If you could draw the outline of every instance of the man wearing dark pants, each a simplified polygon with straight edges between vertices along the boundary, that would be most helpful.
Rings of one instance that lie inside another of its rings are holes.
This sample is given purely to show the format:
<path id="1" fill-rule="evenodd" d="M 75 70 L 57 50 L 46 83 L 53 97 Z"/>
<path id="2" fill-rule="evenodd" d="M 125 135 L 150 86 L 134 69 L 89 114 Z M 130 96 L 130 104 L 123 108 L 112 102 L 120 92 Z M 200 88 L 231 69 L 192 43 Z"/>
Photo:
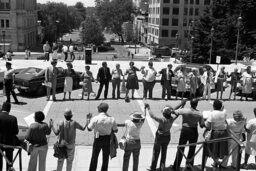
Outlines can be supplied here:
<path id="1" fill-rule="evenodd" d="M 121 76 L 123 76 L 122 70 L 120 68 L 120 64 L 116 64 L 116 69 L 113 69 L 112 72 L 112 84 L 113 88 L 112 93 L 112 98 L 115 99 L 115 92 L 117 88 L 117 97 L 119 100 L 120 96 L 120 90 Z"/>
<path id="2" fill-rule="evenodd" d="M 97 76 L 97 81 L 101 82 L 100 83 L 100 86 L 98 92 L 98 93 L 95 99 L 99 99 L 100 96 L 104 85 L 105 87 L 104 94 L 104 98 L 107 99 L 108 92 L 109 82 L 111 79 L 110 69 L 107 67 L 107 63 L 106 62 L 102 62 L 102 67 L 100 68 L 99 69 Z"/>
<path id="3" fill-rule="evenodd" d="M 172 64 L 170 64 L 167 66 L 168 67 L 163 69 L 158 73 L 161 74 L 162 74 L 161 80 L 162 90 L 162 99 L 165 99 L 166 92 L 167 90 L 167 99 L 170 100 L 171 100 L 171 89 L 172 77 L 174 77 L 174 74 L 172 70 Z"/>
<path id="4" fill-rule="evenodd" d="M 11 109 L 11 104 L 6 102 L 4 102 L 2 108 L 2 109 L 0 112 L 0 144 L 11 145 L 9 146 L 14 146 L 18 145 L 17 142 L 18 141 L 16 135 L 17 135 L 19 131 L 18 128 L 17 119 L 15 116 L 9 115 L 9 113 Z M 5 148 L 1 147 L 1 150 L 6 153 L 5 154 L 8 160 L 12 162 L 13 158 L 13 149 L 9 148 Z M 3 165 L 3 157 L 1 153 L 0 154 L 0 171 L 2 171 Z M 11 166 L 12 165 L 6 164 L 6 170 L 10 170 L 9 169 Z"/>
<path id="5" fill-rule="evenodd" d="M 191 107 L 190 108 L 178 109 L 173 112 L 177 115 L 181 115 L 182 117 L 182 127 L 179 141 L 179 145 L 183 145 L 188 143 L 186 142 L 189 142 L 189 144 L 194 143 L 196 143 L 198 138 L 198 132 L 197 128 L 198 124 L 199 123 L 201 127 L 202 127 L 204 123 L 203 118 L 199 111 L 196 109 L 198 104 L 198 100 L 193 98 L 190 102 Z M 189 161 L 186 162 L 186 167 L 189 167 L 189 165 L 193 166 L 194 162 L 193 157 L 195 153 L 196 146 L 190 146 L 187 158 Z M 177 148 L 177 152 L 176 156 L 175 161 L 172 168 L 175 170 L 179 170 L 183 155 Z M 181 151 L 184 152 L 184 148 L 180 148 Z"/>
<path id="6" fill-rule="evenodd" d="M 144 69 L 141 71 L 143 75 L 143 79 L 142 80 L 144 89 L 143 92 L 143 98 L 146 99 L 147 97 L 147 92 L 149 92 L 149 99 L 152 99 L 153 87 L 154 89 L 156 75 L 157 73 L 155 69 L 153 67 L 153 62 L 151 61 L 149 61 L 148 66 L 146 69 Z"/>
<path id="7" fill-rule="evenodd" d="M 11 67 L 11 62 L 7 61 L 6 64 L 6 69 L 7 69 L 4 73 L 4 86 L 7 99 L 6 102 L 10 103 L 10 97 L 11 93 L 14 99 L 16 104 L 19 104 L 19 102 L 16 96 L 16 94 L 13 88 L 13 83 L 14 71 Z"/>
<path id="8" fill-rule="evenodd" d="M 102 150 L 103 159 L 102 164 L 101 171 L 107 171 L 108 169 L 109 158 L 110 150 L 110 135 L 112 131 L 117 132 L 118 131 L 116 123 L 114 118 L 107 114 L 108 109 L 109 107 L 107 103 L 101 103 L 98 107 L 98 109 L 99 115 L 95 116 L 90 122 L 88 126 L 88 130 L 90 131 L 94 130 L 94 139 L 92 155 L 90 165 L 89 171 L 96 171 L 97 169 L 98 157 L 101 150 Z"/>

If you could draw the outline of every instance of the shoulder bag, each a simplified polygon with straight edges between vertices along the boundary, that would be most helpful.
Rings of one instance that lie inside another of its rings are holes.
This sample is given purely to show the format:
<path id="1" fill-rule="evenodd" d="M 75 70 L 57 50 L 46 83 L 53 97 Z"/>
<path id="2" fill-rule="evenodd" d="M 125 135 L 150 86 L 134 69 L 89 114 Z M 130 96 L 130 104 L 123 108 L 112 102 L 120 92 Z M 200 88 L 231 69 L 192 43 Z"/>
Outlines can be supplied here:
<path id="1" fill-rule="evenodd" d="M 53 148 L 54 148 L 54 152 L 53 156 L 60 159 L 66 159 L 67 157 L 67 147 L 65 145 L 61 144 L 61 142 L 64 138 L 65 137 L 64 133 L 65 135 L 64 126 L 64 122 L 63 120 L 63 125 L 61 129 L 60 134 L 57 141 L 54 145 Z"/>

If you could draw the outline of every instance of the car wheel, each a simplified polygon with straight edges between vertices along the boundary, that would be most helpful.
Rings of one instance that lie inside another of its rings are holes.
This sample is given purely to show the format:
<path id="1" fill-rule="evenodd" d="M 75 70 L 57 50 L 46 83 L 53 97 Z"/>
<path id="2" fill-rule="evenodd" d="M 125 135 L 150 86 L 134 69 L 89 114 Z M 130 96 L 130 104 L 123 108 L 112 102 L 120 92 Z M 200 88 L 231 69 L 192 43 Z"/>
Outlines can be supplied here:
<path id="1" fill-rule="evenodd" d="M 18 90 L 20 94 L 25 94 L 25 90 L 19 89 Z"/>
<path id="2" fill-rule="evenodd" d="M 40 86 L 37 88 L 36 95 L 40 96 L 45 95 L 46 91 L 46 87 L 42 86 Z"/>

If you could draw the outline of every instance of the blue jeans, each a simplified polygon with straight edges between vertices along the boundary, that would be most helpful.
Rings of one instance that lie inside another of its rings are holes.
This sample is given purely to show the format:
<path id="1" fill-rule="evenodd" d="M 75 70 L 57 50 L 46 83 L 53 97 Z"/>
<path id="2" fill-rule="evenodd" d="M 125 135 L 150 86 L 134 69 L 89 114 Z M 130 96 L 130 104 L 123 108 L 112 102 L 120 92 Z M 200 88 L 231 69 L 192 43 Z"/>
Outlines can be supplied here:
<path id="1" fill-rule="evenodd" d="M 159 156 L 161 150 L 161 157 L 160 166 L 165 166 L 166 158 L 167 148 L 170 141 L 170 135 L 165 136 L 159 135 L 157 132 L 156 135 L 153 149 L 153 153 L 151 165 L 151 170 L 155 170 L 157 165 L 157 163 Z"/>
<path id="2" fill-rule="evenodd" d="M 133 141 L 128 141 L 126 146 L 124 155 L 123 160 L 123 167 L 122 171 L 128 171 L 130 157 L 132 152 L 133 154 L 133 171 L 138 171 L 139 160 L 139 156 L 141 147 L 141 143 L 140 140 L 135 140 Z"/>

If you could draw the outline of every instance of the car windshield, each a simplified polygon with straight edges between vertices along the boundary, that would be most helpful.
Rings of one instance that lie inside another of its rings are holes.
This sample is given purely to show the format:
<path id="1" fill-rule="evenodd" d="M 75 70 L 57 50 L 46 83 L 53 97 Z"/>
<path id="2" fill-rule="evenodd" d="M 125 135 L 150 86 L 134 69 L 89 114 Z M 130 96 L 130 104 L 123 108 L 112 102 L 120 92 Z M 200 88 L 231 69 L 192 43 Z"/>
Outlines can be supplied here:
<path id="1" fill-rule="evenodd" d="M 20 72 L 22 74 L 38 74 L 41 70 L 42 72 L 42 69 L 36 68 L 28 68 Z"/>

